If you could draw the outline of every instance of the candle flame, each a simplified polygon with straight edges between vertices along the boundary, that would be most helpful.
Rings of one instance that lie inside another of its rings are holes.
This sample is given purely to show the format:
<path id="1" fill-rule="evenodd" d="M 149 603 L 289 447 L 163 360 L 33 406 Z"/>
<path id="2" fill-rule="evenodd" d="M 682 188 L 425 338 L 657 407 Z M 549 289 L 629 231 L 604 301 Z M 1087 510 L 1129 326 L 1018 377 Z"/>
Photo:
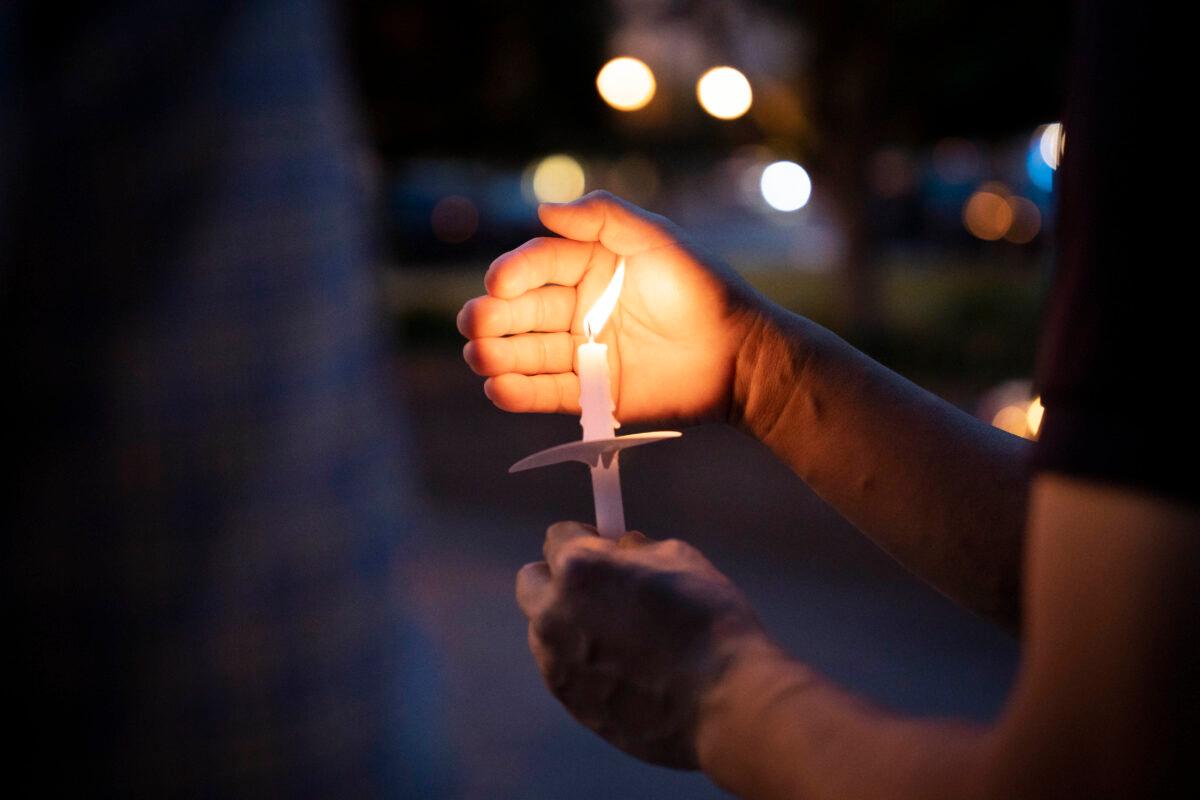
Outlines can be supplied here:
<path id="1" fill-rule="evenodd" d="M 625 258 L 621 257 L 618 262 L 617 268 L 609 284 L 584 317 L 584 330 L 590 341 L 598 335 L 614 309 L 619 298 L 625 273 Z"/>

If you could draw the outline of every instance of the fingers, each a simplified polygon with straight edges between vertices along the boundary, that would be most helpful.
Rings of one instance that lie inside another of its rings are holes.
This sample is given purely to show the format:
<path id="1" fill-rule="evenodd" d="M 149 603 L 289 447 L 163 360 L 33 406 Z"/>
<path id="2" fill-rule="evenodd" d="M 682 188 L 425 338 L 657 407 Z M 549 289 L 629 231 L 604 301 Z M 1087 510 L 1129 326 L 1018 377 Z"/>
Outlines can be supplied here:
<path id="1" fill-rule="evenodd" d="M 563 373 L 572 371 L 576 338 L 567 332 L 521 334 L 504 338 L 489 337 L 470 341 L 464 347 L 464 358 L 468 364 L 478 375 L 491 376 L 513 373 L 524 375 L 536 375 L 544 373 Z"/>
<path id="2" fill-rule="evenodd" d="M 549 332 L 569 330 L 575 310 L 576 292 L 572 287 L 547 286 L 529 291 L 511 300 L 506 300 L 486 295 L 469 300 L 460 311 L 457 318 L 458 329 L 466 338 L 494 337 L 534 331 Z"/>
<path id="3" fill-rule="evenodd" d="M 674 243 L 677 239 L 673 225 L 663 217 L 653 214 L 607 192 L 597 190 L 567 204 L 542 204 L 538 209 L 539 218 L 547 228 L 569 239 L 581 242 L 600 242 L 605 248 L 619 255 L 631 255 Z"/>
<path id="4" fill-rule="evenodd" d="M 579 395 L 580 388 L 578 376 L 573 372 L 552 373 L 528 376 L 511 373 L 490 377 L 484 384 L 484 393 L 500 409 L 516 413 L 559 413 L 580 414 Z"/>
<path id="5" fill-rule="evenodd" d="M 555 572 L 561 570 L 573 553 L 582 548 L 604 551 L 614 546 L 599 536 L 594 527 L 580 522 L 557 522 L 549 528 L 543 546 L 545 561 L 528 563 L 518 571 L 516 579 L 516 597 L 518 605 L 527 618 L 532 620 L 543 612 L 550 600 L 552 581 L 551 563 Z M 622 549 L 644 546 L 652 541 L 638 531 L 629 531 L 614 545 Z"/>
<path id="6" fill-rule="evenodd" d="M 598 260 L 615 263 L 615 256 L 593 242 L 540 236 L 493 260 L 483 280 L 489 294 L 502 299 L 513 299 L 527 291 L 548 284 L 576 286 L 587 270 Z"/>
<path id="7" fill-rule="evenodd" d="M 519 607 L 527 618 L 532 619 L 538 614 L 548 601 L 548 592 L 550 588 L 550 572 L 546 562 L 534 562 L 525 565 L 518 571 L 516 581 L 516 599 Z"/>
<path id="8" fill-rule="evenodd" d="M 599 536 L 594 527 L 573 521 L 557 522 L 548 528 L 543 548 L 543 554 L 552 574 L 560 572 L 572 554 L 582 548 L 598 550 L 610 550 L 613 544 Z"/>
<path id="9" fill-rule="evenodd" d="M 620 549 L 633 549 L 655 543 L 654 541 L 639 531 L 628 531 L 617 540 L 617 547 Z"/>

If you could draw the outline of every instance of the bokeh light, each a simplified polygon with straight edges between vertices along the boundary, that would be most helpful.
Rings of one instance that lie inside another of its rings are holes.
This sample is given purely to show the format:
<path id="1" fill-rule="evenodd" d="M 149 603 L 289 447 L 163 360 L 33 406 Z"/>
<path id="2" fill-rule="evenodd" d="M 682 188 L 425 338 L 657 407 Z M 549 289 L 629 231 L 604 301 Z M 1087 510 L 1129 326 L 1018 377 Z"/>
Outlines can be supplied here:
<path id="1" fill-rule="evenodd" d="M 623 111 L 635 111 L 645 107 L 654 97 L 656 90 L 656 81 L 653 73 L 645 63 L 638 59 L 630 57 L 619 57 L 611 60 L 602 67 L 597 76 L 596 81 L 597 90 L 606 103 L 616 109 Z"/>
<path id="2" fill-rule="evenodd" d="M 451 195 L 440 200 L 433 209 L 431 215 L 431 224 L 435 237 L 440 241 L 452 244 L 459 244 L 471 238 L 478 228 L 479 218 L 478 211 L 475 205 L 469 198 L 458 195 Z"/>
<path id="3" fill-rule="evenodd" d="M 1040 396 L 1036 396 L 1030 403 L 1026 412 L 1026 419 L 1028 431 L 1032 438 L 1037 438 L 1044 415 L 1044 408 L 1041 401 Z"/>
<path id="4" fill-rule="evenodd" d="M 1066 133 L 1061 123 L 1056 122 L 1038 127 L 1031 138 L 1026 160 L 1026 169 L 1031 181 L 1043 191 L 1049 192 L 1053 189 L 1054 173 L 1060 162 L 1065 147 Z"/>
<path id="5" fill-rule="evenodd" d="M 1017 402 L 1011 402 L 998 410 L 993 417 L 992 425 L 1011 434 L 1030 440 L 1037 440 L 1044 415 L 1044 410 L 1039 395 L 1030 400 Z"/>
<path id="6" fill-rule="evenodd" d="M 1007 193 L 1002 186 L 988 183 L 971 195 L 964 205 L 962 215 L 963 223 L 970 233 L 980 239 L 991 241 L 999 240 L 1007 234 L 1013 223 L 1014 214 L 1007 197 Z"/>
<path id="7" fill-rule="evenodd" d="M 1037 205 L 1027 198 L 1018 196 L 1011 196 L 1006 198 L 1012 213 L 1012 223 L 1003 236 L 1008 241 L 1018 244 L 1025 244 L 1033 240 L 1041 230 L 1041 212 Z"/>
<path id="8" fill-rule="evenodd" d="M 762 210 L 765 199 L 763 195 L 761 183 L 763 172 L 767 166 L 778 160 L 778 153 L 761 144 L 747 144 L 734 149 L 725 162 L 722 180 L 736 187 L 738 202 L 746 208 Z"/>
<path id="9" fill-rule="evenodd" d="M 1026 171 L 1031 182 L 1040 190 L 1047 193 L 1053 190 L 1055 170 L 1048 165 L 1042 157 L 1040 149 L 1040 137 L 1035 137 L 1028 147 L 1026 158 Z"/>
<path id="10" fill-rule="evenodd" d="M 778 211 L 789 212 L 802 208 L 810 199 L 812 188 L 811 180 L 806 170 L 800 165 L 791 161 L 777 161 L 764 168 L 760 181 L 760 187 L 763 197 L 770 206 Z"/>
<path id="11" fill-rule="evenodd" d="M 532 178 L 532 192 L 538 202 L 568 202 L 582 196 L 585 189 L 586 177 L 583 167 L 576 159 L 564 154 L 555 154 L 542 159 L 534 168 Z"/>
<path id="12" fill-rule="evenodd" d="M 1025 407 L 1020 405 L 1009 405 L 1000 409 L 993 418 L 992 425 L 1011 434 L 1027 438 L 1028 425 Z"/>
<path id="13" fill-rule="evenodd" d="M 745 114 L 751 107 L 753 100 L 753 93 L 748 79 L 739 70 L 726 66 L 711 68 L 698 79 L 696 90 L 699 102 L 705 111 L 714 117 L 725 120 L 737 119 Z"/>
<path id="14" fill-rule="evenodd" d="M 1061 123 L 1056 122 L 1047 125 L 1040 129 L 1041 133 L 1038 139 L 1038 147 L 1040 155 L 1045 164 L 1053 170 L 1057 170 L 1065 145 L 1065 132 Z"/>

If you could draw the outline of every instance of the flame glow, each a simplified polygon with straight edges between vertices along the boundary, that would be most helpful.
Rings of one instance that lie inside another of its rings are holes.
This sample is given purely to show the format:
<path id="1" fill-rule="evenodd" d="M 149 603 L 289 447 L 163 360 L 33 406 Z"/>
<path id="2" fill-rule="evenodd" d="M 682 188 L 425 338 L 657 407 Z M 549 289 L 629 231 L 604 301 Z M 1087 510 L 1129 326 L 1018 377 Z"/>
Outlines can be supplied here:
<path id="1" fill-rule="evenodd" d="M 619 298 L 625 273 L 625 258 L 621 257 L 618 262 L 617 268 L 609 284 L 584 317 L 584 330 L 590 341 L 598 335 L 614 309 Z"/>

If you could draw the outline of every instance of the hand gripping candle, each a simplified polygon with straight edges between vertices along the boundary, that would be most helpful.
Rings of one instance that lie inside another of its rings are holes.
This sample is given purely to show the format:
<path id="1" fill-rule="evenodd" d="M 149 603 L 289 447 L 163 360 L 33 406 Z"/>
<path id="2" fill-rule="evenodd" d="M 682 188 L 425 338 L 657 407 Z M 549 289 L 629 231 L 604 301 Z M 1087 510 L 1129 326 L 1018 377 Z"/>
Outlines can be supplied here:
<path id="1" fill-rule="evenodd" d="M 589 340 L 577 348 L 577 356 L 580 391 L 581 421 L 584 441 L 612 439 L 619 424 L 613 415 L 615 404 L 612 393 L 608 360 L 608 346 L 594 341 L 618 302 L 625 271 L 625 260 L 622 256 L 609 284 L 584 317 L 584 330 Z M 601 536 L 617 540 L 625 531 L 624 514 L 619 475 L 619 453 L 615 451 L 603 456 L 590 468 L 592 481 L 596 516 L 596 526 Z"/>

